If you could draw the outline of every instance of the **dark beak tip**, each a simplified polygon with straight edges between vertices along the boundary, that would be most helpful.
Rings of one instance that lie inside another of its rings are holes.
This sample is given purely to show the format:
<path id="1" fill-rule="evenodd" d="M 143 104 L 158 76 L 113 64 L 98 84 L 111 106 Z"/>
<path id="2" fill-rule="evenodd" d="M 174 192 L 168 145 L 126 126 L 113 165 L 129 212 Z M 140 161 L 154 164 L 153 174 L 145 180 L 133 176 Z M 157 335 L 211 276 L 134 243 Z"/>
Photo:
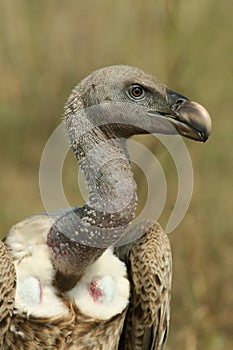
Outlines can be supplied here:
<path id="1" fill-rule="evenodd" d="M 202 140 L 201 140 L 204 144 L 208 139 L 209 137 L 210 136 L 202 133 L 201 136 Z"/>

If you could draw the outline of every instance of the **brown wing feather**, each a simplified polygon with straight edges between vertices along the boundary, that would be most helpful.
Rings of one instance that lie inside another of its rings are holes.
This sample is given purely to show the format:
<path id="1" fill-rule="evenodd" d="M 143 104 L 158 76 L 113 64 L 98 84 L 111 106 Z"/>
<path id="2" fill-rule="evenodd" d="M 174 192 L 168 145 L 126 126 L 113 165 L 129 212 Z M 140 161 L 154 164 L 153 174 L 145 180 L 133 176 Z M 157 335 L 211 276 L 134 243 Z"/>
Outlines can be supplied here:
<path id="1" fill-rule="evenodd" d="M 167 336 L 168 332 L 170 313 L 171 279 L 172 275 L 172 259 L 170 245 L 167 235 L 161 228 L 159 224 L 155 224 L 146 234 L 132 244 L 129 248 L 125 258 L 131 285 L 131 299 L 120 344 L 119 350 L 159 350 L 163 349 Z"/>
<path id="2" fill-rule="evenodd" d="M 6 334 L 10 326 L 12 314 L 13 314 L 13 307 L 15 294 L 16 284 L 16 273 L 12 258 L 9 253 L 4 243 L 0 240 L 0 348 L 2 347 L 3 341 Z"/>

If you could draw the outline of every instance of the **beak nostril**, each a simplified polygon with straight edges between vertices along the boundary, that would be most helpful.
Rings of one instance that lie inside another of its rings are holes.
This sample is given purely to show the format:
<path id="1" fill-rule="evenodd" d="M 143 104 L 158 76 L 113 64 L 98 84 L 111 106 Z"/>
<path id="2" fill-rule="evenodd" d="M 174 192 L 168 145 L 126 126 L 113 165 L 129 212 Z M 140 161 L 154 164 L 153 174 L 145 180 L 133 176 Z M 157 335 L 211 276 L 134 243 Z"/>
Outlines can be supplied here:
<path id="1" fill-rule="evenodd" d="M 183 99 L 179 99 L 176 101 L 176 105 L 178 105 L 182 104 L 186 101 L 188 100 Z"/>
<path id="2" fill-rule="evenodd" d="M 167 93 L 168 103 L 172 111 L 173 111 L 179 108 L 183 103 L 188 101 L 189 99 L 187 97 L 173 91 L 169 89 L 167 89 Z"/>
<path id="3" fill-rule="evenodd" d="M 178 98 L 180 99 L 177 99 L 175 103 L 171 106 L 171 110 L 174 111 L 176 111 L 186 102 L 188 101 L 182 98 Z"/>

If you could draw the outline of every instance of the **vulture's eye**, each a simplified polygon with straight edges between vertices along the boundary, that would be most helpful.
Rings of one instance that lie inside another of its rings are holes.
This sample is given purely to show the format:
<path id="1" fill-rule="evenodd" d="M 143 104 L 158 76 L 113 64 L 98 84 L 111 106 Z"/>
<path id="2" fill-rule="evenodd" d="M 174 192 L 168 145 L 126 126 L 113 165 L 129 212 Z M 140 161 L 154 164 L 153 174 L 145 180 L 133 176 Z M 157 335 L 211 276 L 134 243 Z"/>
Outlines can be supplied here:
<path id="1" fill-rule="evenodd" d="M 131 98 L 135 100 L 139 100 L 143 98 L 144 98 L 145 94 L 145 91 L 143 87 L 139 85 L 138 85 L 134 84 L 136 85 L 131 85 L 128 90 L 128 93 Z"/>

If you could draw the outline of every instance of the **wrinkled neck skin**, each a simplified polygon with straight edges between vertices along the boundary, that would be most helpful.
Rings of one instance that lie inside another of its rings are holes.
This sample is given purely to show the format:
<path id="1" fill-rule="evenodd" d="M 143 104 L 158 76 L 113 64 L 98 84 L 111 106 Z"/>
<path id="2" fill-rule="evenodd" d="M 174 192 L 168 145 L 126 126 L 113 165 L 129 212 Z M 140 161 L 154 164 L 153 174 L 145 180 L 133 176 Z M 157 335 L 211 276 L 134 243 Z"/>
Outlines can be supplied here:
<path id="1" fill-rule="evenodd" d="M 131 171 L 126 147 L 124 139 L 120 139 L 96 140 L 96 145 L 91 149 L 86 152 L 84 143 L 78 150 L 73 149 L 78 158 L 81 170 L 84 174 L 89 192 L 89 198 L 87 203 L 83 208 L 83 212 L 89 211 L 86 219 L 84 216 L 84 220 L 99 227 L 108 228 L 115 228 L 129 224 L 134 218 L 136 207 L 136 185 Z M 78 153 L 80 148 L 85 155 L 80 157 Z"/>
<path id="2" fill-rule="evenodd" d="M 80 123 L 72 114 L 65 120 L 72 149 L 78 161 L 81 170 L 85 178 L 89 192 L 89 197 L 87 202 L 83 207 L 75 209 L 59 218 L 55 223 L 48 236 L 48 245 L 51 249 L 53 262 L 57 272 L 57 283 L 60 288 L 64 290 L 70 289 L 73 285 L 81 276 L 89 265 L 93 263 L 104 251 L 108 247 L 114 245 L 121 237 L 129 223 L 134 219 L 136 208 L 136 185 L 130 167 L 129 159 L 126 146 L 126 138 L 117 139 L 111 131 L 100 127 L 90 128 L 85 132 L 81 131 Z M 69 284 L 69 280 L 74 281 Z"/>

